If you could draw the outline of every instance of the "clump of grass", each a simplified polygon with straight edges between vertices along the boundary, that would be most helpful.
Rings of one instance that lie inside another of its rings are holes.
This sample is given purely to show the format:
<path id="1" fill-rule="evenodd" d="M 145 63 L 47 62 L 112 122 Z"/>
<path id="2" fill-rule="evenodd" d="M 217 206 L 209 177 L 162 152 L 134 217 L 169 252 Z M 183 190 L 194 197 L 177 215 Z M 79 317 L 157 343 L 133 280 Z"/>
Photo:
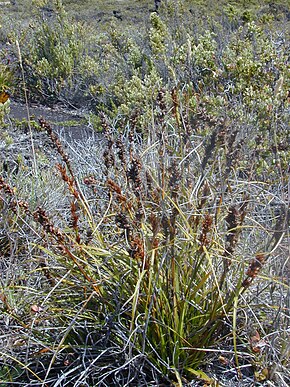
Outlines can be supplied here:
<path id="1" fill-rule="evenodd" d="M 1 277 L 1 307 L 7 328 L 3 334 L 7 343 L 1 353 L 2 379 L 11 383 L 24 382 L 53 385 L 57 379 L 63 384 L 118 385 L 188 384 L 195 378 L 214 384 L 225 374 L 235 383 L 288 383 L 289 350 L 287 343 L 289 316 L 287 272 L 289 243 L 288 157 L 290 150 L 286 140 L 287 83 L 284 45 L 274 40 L 250 20 L 241 21 L 235 16 L 225 48 L 220 40 L 224 31 L 219 22 L 204 32 L 189 30 L 190 23 L 169 23 L 190 15 L 179 2 L 170 2 L 153 14 L 146 42 L 141 48 L 134 39 L 121 39 L 124 34 L 112 27 L 105 38 L 104 55 L 97 64 L 86 57 L 96 74 L 91 78 L 90 96 L 99 103 L 97 110 L 105 110 L 96 118 L 104 137 L 102 143 L 88 145 L 63 143 L 44 119 L 39 120 L 48 137 L 46 148 L 54 148 L 50 164 L 42 165 L 37 140 L 34 156 L 38 174 L 32 174 L 31 154 L 17 158 L 17 168 L 11 170 L 4 161 L 0 176 L 1 244 L 5 276 Z M 81 37 L 70 36 L 74 31 L 60 5 L 56 28 L 44 24 L 34 37 L 35 48 L 32 67 L 40 70 L 39 53 L 48 50 L 46 68 L 32 81 L 28 70 L 28 86 L 39 80 L 44 100 L 48 90 L 55 102 L 69 85 L 74 87 L 75 69 L 84 66 L 79 55 L 87 50 Z M 61 49 L 66 38 L 72 43 L 63 53 L 72 65 L 65 68 L 56 66 Z M 107 89 L 93 83 L 99 78 L 112 80 Z M 7 256 L 14 260 L 12 265 L 5 265 Z M 64 35 L 60 34 L 62 22 L 66 28 Z M 53 53 L 52 42 L 56 42 L 57 50 Z"/>
<path id="2" fill-rule="evenodd" d="M 262 198 L 265 183 L 255 179 L 256 165 L 251 170 L 251 174 L 237 179 L 243 160 L 238 150 L 245 145 L 238 133 L 232 132 L 229 123 L 202 112 L 197 118 L 194 127 L 186 121 L 186 110 L 177 100 L 173 91 L 171 102 L 166 102 L 164 92 L 160 91 L 156 102 L 159 108 L 154 115 L 154 125 L 148 128 L 149 147 L 140 141 L 139 131 L 131 120 L 125 130 L 115 127 L 105 115 L 100 118 L 106 138 L 106 145 L 99 168 L 102 172 L 79 175 L 72 162 L 49 124 L 41 119 L 40 124 L 46 130 L 60 157 L 57 167 L 66 197 L 65 211 L 49 215 L 43 205 L 31 209 L 27 202 L 17 198 L 15 190 L 1 177 L 2 202 L 24 222 L 31 225 L 37 236 L 33 245 L 41 258 L 38 270 L 49 287 L 41 287 L 42 297 L 33 303 L 35 316 L 23 324 L 24 336 L 31 335 L 37 343 L 38 353 L 46 353 L 42 371 L 33 361 L 28 369 L 31 378 L 37 374 L 45 383 L 53 380 L 60 364 L 65 364 L 64 380 L 79 380 L 95 383 L 134 383 L 141 375 L 145 383 L 155 380 L 177 381 L 181 385 L 197 377 L 207 377 L 200 371 L 207 353 L 223 354 L 223 344 L 227 342 L 225 351 L 228 363 L 237 369 L 236 378 L 247 377 L 244 370 L 254 366 L 260 376 L 257 357 L 264 353 L 251 350 L 247 344 L 247 333 L 243 331 L 246 313 L 251 312 L 261 334 L 267 337 L 267 332 L 249 289 L 255 289 L 262 278 L 265 282 L 264 290 L 259 292 L 259 301 L 270 315 L 278 305 L 263 301 L 263 292 L 267 292 L 268 287 L 287 286 L 283 279 L 273 279 L 262 274 L 270 257 L 278 249 L 285 234 L 289 212 L 284 204 L 271 221 L 269 206 L 265 203 L 264 221 L 259 219 L 259 205 L 256 201 L 257 191 Z M 23 318 L 7 301 L 7 289 L 3 289 L 5 314 L 19 321 Z M 203 138 L 198 132 L 204 124 L 211 128 L 211 134 Z M 118 364 L 119 354 L 126 354 L 126 359 Z M 76 364 L 82 375 L 70 371 Z M 23 358 L 13 355 L 19 365 L 23 364 Z M 284 350 L 269 346 L 267 352 Z M 78 362 L 78 353 L 82 353 L 84 364 Z M 53 327 L 51 334 L 46 325 Z M 276 188 L 267 184 L 268 190 Z"/>

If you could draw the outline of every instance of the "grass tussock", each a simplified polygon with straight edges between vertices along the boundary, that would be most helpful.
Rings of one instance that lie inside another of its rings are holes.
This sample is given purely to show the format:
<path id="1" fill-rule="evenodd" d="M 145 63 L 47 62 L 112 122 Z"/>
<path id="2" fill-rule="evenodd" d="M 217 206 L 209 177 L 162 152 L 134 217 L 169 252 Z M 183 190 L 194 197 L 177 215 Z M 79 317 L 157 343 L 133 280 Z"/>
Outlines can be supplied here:
<path id="1" fill-rule="evenodd" d="M 102 134 L 101 139 L 93 137 L 83 142 L 66 142 L 59 137 L 49 122 L 42 118 L 27 130 L 8 120 L 9 100 L 0 105 L 2 117 L 1 149 L 3 156 L 0 179 L 1 270 L 0 306 L 2 311 L 1 322 L 0 382 L 10 385 L 60 386 L 230 385 L 289 385 L 289 185 L 288 72 L 285 42 L 267 31 L 264 19 L 248 20 L 236 10 L 222 9 L 223 20 L 219 18 L 197 31 L 190 30 L 190 13 L 185 2 L 169 2 L 150 15 L 150 27 L 141 46 L 138 35 L 128 35 L 114 26 L 98 37 L 105 44 L 95 50 L 85 44 L 80 26 L 69 24 L 63 6 L 58 1 L 59 14 L 52 22 L 65 27 L 61 36 L 54 24 L 41 24 L 29 41 L 33 49 L 29 58 L 22 52 L 22 75 L 32 97 L 50 103 L 65 101 L 74 104 L 77 89 L 79 102 L 95 105 L 90 117 Z M 58 54 L 67 56 L 70 66 L 55 66 L 58 60 L 66 64 Z M 88 60 L 92 65 L 85 77 L 83 71 Z M 17 78 L 16 63 L 8 70 Z M 103 52 L 98 60 L 95 56 L 99 49 Z M 185 23 L 172 23 L 181 18 Z M 62 50 L 66 40 L 71 43 Z"/>

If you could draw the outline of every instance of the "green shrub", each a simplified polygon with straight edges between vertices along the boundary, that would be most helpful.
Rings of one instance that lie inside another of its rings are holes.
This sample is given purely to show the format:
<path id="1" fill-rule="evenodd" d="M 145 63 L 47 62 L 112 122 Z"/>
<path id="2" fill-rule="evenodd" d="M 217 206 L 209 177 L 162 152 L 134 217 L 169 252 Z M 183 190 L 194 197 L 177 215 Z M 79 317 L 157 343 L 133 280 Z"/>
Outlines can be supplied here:
<path id="1" fill-rule="evenodd" d="M 4 116 L 9 113 L 9 102 L 10 104 L 9 98 L 7 99 L 11 92 L 10 89 L 12 85 L 13 80 L 13 76 L 12 72 L 7 65 L 5 65 L 0 62 L 0 93 L 1 97 L 0 106 L 0 122 L 3 123 Z"/>
<path id="2" fill-rule="evenodd" d="M 30 26 L 29 30 L 26 34 L 31 37 L 23 48 L 23 57 L 25 70 L 26 80 L 32 93 L 46 103 L 55 103 L 59 101 L 73 104 L 80 105 L 79 98 L 85 101 L 87 84 L 86 84 L 89 71 L 95 67 L 93 60 L 89 55 L 90 48 L 93 37 L 91 30 L 88 26 L 80 22 L 74 22 L 68 17 L 60 1 L 54 4 L 54 14 L 50 20 L 40 18 L 35 24 Z"/>

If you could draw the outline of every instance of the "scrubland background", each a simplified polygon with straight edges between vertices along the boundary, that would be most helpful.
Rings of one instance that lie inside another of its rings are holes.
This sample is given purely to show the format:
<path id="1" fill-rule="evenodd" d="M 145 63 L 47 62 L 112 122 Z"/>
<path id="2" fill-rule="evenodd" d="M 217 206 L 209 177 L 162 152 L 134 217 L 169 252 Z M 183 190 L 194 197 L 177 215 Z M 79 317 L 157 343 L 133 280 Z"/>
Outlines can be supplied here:
<path id="1" fill-rule="evenodd" d="M 288 386 L 290 382 L 289 367 L 289 202 L 290 198 L 289 63 L 289 30 L 290 10 L 288 1 L 162 1 L 157 11 L 153 1 L 37 1 L 2 2 L 0 18 L 0 270 L 0 386 Z"/>

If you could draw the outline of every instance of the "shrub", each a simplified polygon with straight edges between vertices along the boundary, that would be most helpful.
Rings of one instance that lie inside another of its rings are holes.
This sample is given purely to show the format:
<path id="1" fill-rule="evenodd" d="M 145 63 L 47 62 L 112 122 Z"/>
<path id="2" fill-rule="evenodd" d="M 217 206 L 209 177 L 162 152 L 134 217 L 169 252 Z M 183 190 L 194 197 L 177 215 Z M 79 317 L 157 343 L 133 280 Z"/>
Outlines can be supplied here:
<path id="1" fill-rule="evenodd" d="M 9 100 L 10 90 L 9 90 L 12 84 L 13 76 L 13 75 L 8 66 L 0 62 L 0 93 L 1 97 L 0 106 L 0 122 L 4 123 L 3 122 L 4 117 L 8 112 L 9 114 Z"/>
<path id="2" fill-rule="evenodd" d="M 81 99 L 85 102 L 87 87 L 86 80 L 87 74 L 94 64 L 89 55 L 91 44 L 93 40 L 93 34 L 90 28 L 86 25 L 80 22 L 72 22 L 65 11 L 61 2 L 57 1 L 54 5 L 54 11 L 50 20 L 42 19 L 40 15 L 36 21 L 26 33 L 30 37 L 23 49 L 23 55 L 26 78 L 31 93 L 43 102 L 52 103 L 62 102 L 68 104 L 74 104 L 78 107 Z"/>

